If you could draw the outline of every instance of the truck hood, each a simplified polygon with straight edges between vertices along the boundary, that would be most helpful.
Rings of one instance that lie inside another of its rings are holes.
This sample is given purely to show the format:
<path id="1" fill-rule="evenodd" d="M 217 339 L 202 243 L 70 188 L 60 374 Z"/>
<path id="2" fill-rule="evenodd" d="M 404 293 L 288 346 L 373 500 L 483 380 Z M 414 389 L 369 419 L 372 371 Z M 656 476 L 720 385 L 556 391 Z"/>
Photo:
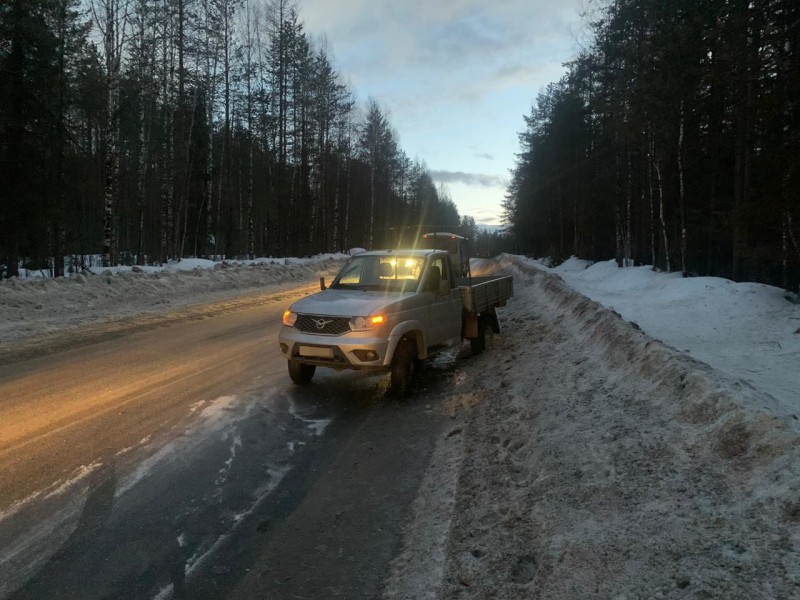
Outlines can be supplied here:
<path id="1" fill-rule="evenodd" d="M 298 313 L 331 316 L 368 316 L 376 312 L 397 312 L 405 300 L 409 300 L 417 294 L 388 293 L 369 291 L 327 289 L 304 298 L 296 302 L 291 306 L 291 310 Z"/>

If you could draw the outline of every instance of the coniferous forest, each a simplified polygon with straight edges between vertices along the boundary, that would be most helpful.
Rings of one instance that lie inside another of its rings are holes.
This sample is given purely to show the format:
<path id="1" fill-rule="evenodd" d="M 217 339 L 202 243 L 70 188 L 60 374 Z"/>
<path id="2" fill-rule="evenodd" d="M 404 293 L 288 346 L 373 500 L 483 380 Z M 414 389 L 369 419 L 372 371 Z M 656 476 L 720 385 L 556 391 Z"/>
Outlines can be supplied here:
<path id="1" fill-rule="evenodd" d="M 445 191 L 436 187 L 424 164 L 405 155 L 385 110 L 373 99 L 360 106 L 338 72 L 324 42 L 311 39 L 305 32 L 298 6 L 290 0 L 4 0 L 0 5 L 0 270 L 3 276 L 15 276 L 20 264 L 62 275 L 65 263 L 100 254 L 105 265 L 153 263 L 184 256 L 288 256 L 342 250 L 356 244 L 369 247 L 392 246 L 417 233 L 417 227 L 459 224 L 460 215 Z"/>
<path id="2" fill-rule="evenodd" d="M 504 206 L 519 251 L 558 259 L 572 255 L 597 260 L 616 258 L 619 265 L 648 264 L 664 270 L 764 282 L 797 291 L 800 280 L 800 1 L 786 0 L 613 0 L 592 20 L 592 43 L 569 64 L 566 75 L 539 94 L 519 136 L 521 147 Z"/>

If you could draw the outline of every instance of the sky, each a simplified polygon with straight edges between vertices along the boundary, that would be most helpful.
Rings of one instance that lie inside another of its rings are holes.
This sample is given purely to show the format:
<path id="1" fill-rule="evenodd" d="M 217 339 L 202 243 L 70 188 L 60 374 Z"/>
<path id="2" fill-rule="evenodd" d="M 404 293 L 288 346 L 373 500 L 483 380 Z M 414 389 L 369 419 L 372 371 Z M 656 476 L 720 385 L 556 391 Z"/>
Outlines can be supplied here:
<path id="1" fill-rule="evenodd" d="M 387 113 L 406 155 L 424 161 L 436 182 L 445 184 L 461 215 L 472 215 L 478 224 L 495 225 L 501 224 L 502 203 L 519 146 L 517 135 L 524 127 L 523 116 L 529 114 L 535 95 L 549 83 L 558 80 L 565 71 L 563 63 L 572 59 L 585 39 L 580 13 L 587 0 L 496 0 L 301 0 L 298 11 L 310 37 L 326 44 L 333 61 L 345 81 L 349 83 L 362 105 L 373 96 Z"/>

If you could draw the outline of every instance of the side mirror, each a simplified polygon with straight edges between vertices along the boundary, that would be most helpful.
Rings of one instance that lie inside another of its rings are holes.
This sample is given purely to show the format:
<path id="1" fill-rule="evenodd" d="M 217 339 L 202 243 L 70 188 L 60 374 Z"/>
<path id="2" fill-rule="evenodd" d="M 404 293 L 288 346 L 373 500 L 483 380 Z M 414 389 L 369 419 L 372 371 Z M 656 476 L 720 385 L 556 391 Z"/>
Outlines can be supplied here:
<path id="1" fill-rule="evenodd" d="M 320 277 L 320 290 L 324 291 L 325 289 L 326 291 L 327 287 L 325 283 L 325 279 L 324 277 Z"/>

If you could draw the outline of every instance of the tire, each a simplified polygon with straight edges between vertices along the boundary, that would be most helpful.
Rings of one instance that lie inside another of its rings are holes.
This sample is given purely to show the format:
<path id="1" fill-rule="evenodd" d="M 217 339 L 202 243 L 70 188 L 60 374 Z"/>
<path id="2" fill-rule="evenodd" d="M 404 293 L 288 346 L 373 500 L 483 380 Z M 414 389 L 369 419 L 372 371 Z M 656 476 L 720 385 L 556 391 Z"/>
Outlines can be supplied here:
<path id="1" fill-rule="evenodd" d="M 494 334 L 500 334 L 500 329 L 499 322 L 495 308 L 491 308 L 488 314 L 488 324 Z"/>
<path id="2" fill-rule="evenodd" d="M 308 384 L 312 379 L 316 369 L 314 365 L 303 364 L 293 360 L 288 360 L 288 368 L 291 380 L 296 384 L 301 385 Z"/>
<path id="3" fill-rule="evenodd" d="M 478 334 L 476 338 L 471 338 L 470 341 L 472 355 L 478 355 L 486 348 L 486 339 L 487 321 L 484 315 L 480 315 L 478 322 Z"/>
<path id="4" fill-rule="evenodd" d="M 400 343 L 396 349 L 392 361 L 390 375 L 390 384 L 389 391 L 391 395 L 402 398 L 408 398 L 411 394 L 412 386 L 416 360 L 416 348 L 413 342 L 406 340 Z"/>
<path id="5" fill-rule="evenodd" d="M 428 363 L 427 359 L 423 359 L 415 358 L 413 367 L 415 376 L 426 372 L 428 368 Z"/>

